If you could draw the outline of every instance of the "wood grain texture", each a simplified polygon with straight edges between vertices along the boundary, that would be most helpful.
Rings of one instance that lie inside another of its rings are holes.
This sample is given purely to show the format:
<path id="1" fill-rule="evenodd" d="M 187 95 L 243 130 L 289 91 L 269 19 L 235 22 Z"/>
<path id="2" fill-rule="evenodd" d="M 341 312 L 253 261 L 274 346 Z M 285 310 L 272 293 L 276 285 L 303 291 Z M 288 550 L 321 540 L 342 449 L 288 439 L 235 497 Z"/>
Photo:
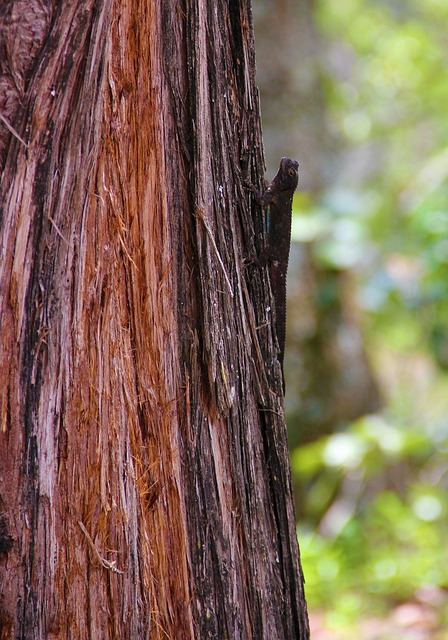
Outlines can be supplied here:
<path id="1" fill-rule="evenodd" d="M 0 109 L 10 128 L 0 122 L 1 202 L 0 312 L 2 337 L 0 344 L 0 636 L 27 638 L 308 638 L 308 631 L 295 532 L 279 367 L 275 360 L 269 306 L 269 286 L 260 273 L 249 278 L 242 261 L 251 246 L 262 241 L 262 221 L 242 186 L 241 169 L 262 165 L 258 101 L 254 80 L 254 50 L 250 6 L 245 0 L 152 3 L 135 0 L 84 0 L 62 3 L 35 1 L 10 3 L 0 11 L 3 56 L 0 71 Z"/>

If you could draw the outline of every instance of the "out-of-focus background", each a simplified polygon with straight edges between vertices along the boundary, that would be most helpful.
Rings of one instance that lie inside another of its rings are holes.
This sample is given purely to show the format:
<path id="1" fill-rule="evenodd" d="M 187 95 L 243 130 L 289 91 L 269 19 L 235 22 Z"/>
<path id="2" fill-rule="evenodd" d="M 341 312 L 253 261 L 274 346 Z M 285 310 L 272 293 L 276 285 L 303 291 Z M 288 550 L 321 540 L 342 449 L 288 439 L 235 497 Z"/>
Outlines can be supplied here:
<path id="1" fill-rule="evenodd" d="M 268 180 L 275 174 L 281 155 L 300 161 L 300 185 L 294 203 L 293 237 L 288 284 L 288 338 L 286 360 L 287 412 L 299 537 L 314 639 L 421 640 L 448 638 L 448 55 L 448 1 L 439 0 L 254 0 L 258 83 L 260 89 Z"/>

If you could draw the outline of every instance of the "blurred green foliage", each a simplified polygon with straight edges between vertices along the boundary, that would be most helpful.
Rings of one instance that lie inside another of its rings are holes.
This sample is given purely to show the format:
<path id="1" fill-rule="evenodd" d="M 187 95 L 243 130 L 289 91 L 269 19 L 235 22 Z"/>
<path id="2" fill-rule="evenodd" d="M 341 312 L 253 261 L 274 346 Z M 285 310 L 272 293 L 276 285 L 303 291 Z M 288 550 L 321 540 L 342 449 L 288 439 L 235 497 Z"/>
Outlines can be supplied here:
<path id="1" fill-rule="evenodd" d="M 424 611 L 427 606 L 434 612 L 433 627 L 422 638 L 444 638 L 448 619 L 447 580 L 448 553 L 447 518 L 448 502 L 445 482 L 437 482 L 446 476 L 448 441 L 436 444 L 421 428 L 408 431 L 381 421 L 378 417 L 368 417 L 356 422 L 344 434 L 336 434 L 296 451 L 292 456 L 293 473 L 298 473 L 309 490 L 307 501 L 308 522 L 301 523 L 298 531 L 308 602 L 311 610 L 325 610 L 326 627 L 342 630 L 346 639 L 363 637 L 362 621 L 390 617 L 395 608 L 406 602 L 418 603 Z M 413 638 L 412 632 L 398 636 L 396 628 L 384 635 L 378 630 L 374 638 Z M 316 529 L 309 525 L 313 518 L 322 514 L 325 504 L 326 509 Z"/>
<path id="2" fill-rule="evenodd" d="M 448 119 L 445 112 L 448 99 L 448 59 L 447 3 L 424 0 L 385 2 L 370 0 L 343 0 L 337 3 L 319 0 L 314 14 L 328 48 L 322 69 L 329 129 L 335 137 L 341 172 L 335 176 L 332 189 L 326 191 L 320 203 L 296 201 L 301 214 L 296 220 L 294 230 L 296 239 L 315 240 L 317 257 L 321 262 L 341 268 L 356 266 L 362 275 L 362 302 L 367 309 L 400 324 L 407 314 L 414 346 L 426 343 L 442 366 L 448 367 L 448 248 Z M 416 313 L 419 324 L 412 327 Z"/>
<path id="3" fill-rule="evenodd" d="M 421 429 L 399 427 L 378 416 L 368 416 L 357 421 L 346 432 L 334 434 L 297 450 L 292 455 L 292 472 L 299 475 L 306 490 L 308 522 L 300 526 L 299 535 L 307 587 L 307 596 L 311 605 L 325 608 L 332 616 L 348 623 L 366 613 L 370 615 L 384 613 L 392 605 L 411 599 L 419 589 L 431 585 L 444 590 L 448 585 L 447 573 L 448 557 L 446 522 L 448 503 L 446 487 L 433 481 L 446 473 L 446 456 L 448 441 L 437 443 Z M 314 518 L 321 518 L 316 531 L 309 525 Z"/>
<path id="4" fill-rule="evenodd" d="M 311 607 L 323 607 L 336 624 L 354 620 L 363 613 L 377 614 L 414 597 L 418 590 L 431 585 L 445 592 L 448 587 L 447 487 L 448 483 L 448 120 L 448 3 L 444 0 L 339 0 L 317 0 L 314 14 L 326 51 L 322 66 L 328 124 L 341 158 L 339 170 L 318 203 L 304 193 L 297 195 L 293 234 L 296 240 L 313 243 L 316 260 L 325 265 L 356 270 L 361 304 L 366 313 L 365 333 L 368 347 L 388 402 L 383 416 L 368 416 L 349 426 L 346 431 L 328 436 L 292 452 L 292 470 L 304 488 L 305 514 L 299 533 L 308 597 Z M 447 600 L 440 609 L 441 622 L 448 617 Z"/>

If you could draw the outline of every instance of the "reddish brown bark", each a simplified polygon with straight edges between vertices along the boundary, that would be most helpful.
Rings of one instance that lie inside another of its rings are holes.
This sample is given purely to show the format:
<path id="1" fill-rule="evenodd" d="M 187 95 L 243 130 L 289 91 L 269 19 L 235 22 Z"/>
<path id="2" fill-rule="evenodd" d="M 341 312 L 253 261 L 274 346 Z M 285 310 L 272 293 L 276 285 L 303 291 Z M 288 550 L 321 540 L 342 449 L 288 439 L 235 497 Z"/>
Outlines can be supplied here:
<path id="1" fill-rule="evenodd" d="M 260 166 L 261 147 L 250 7 L 245 1 L 161 3 L 132 0 L 82 0 L 59 4 L 41 1 L 10 3 L 1 9 L 2 55 L 0 105 L 1 200 L 0 489 L 0 638 L 308 638 L 308 630 L 298 557 L 281 394 L 281 379 L 267 307 L 271 304 L 265 273 L 246 273 L 242 258 L 255 247 L 249 197 L 242 188 L 241 169 Z M 256 218 L 257 242 L 262 223 Z"/>

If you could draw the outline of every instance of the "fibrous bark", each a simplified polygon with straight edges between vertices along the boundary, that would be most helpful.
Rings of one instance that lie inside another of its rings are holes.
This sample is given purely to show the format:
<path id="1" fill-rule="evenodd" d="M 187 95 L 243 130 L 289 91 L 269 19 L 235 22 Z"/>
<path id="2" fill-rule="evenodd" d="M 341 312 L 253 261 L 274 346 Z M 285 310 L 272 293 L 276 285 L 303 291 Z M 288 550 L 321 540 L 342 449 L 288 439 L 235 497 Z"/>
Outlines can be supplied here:
<path id="1" fill-rule="evenodd" d="M 243 258 L 263 241 L 260 211 L 252 220 L 249 195 L 242 188 L 242 172 L 249 169 L 256 180 L 262 158 L 250 7 L 247 1 L 166 3 L 125 1 L 10 2 L 1 8 L 0 152 L 3 174 L 0 187 L 1 217 L 0 307 L 2 335 L 0 347 L 0 625 L 2 638 L 308 638 L 308 631 L 295 531 L 281 393 L 281 380 L 269 307 L 271 302 L 266 273 L 244 268 Z"/>

